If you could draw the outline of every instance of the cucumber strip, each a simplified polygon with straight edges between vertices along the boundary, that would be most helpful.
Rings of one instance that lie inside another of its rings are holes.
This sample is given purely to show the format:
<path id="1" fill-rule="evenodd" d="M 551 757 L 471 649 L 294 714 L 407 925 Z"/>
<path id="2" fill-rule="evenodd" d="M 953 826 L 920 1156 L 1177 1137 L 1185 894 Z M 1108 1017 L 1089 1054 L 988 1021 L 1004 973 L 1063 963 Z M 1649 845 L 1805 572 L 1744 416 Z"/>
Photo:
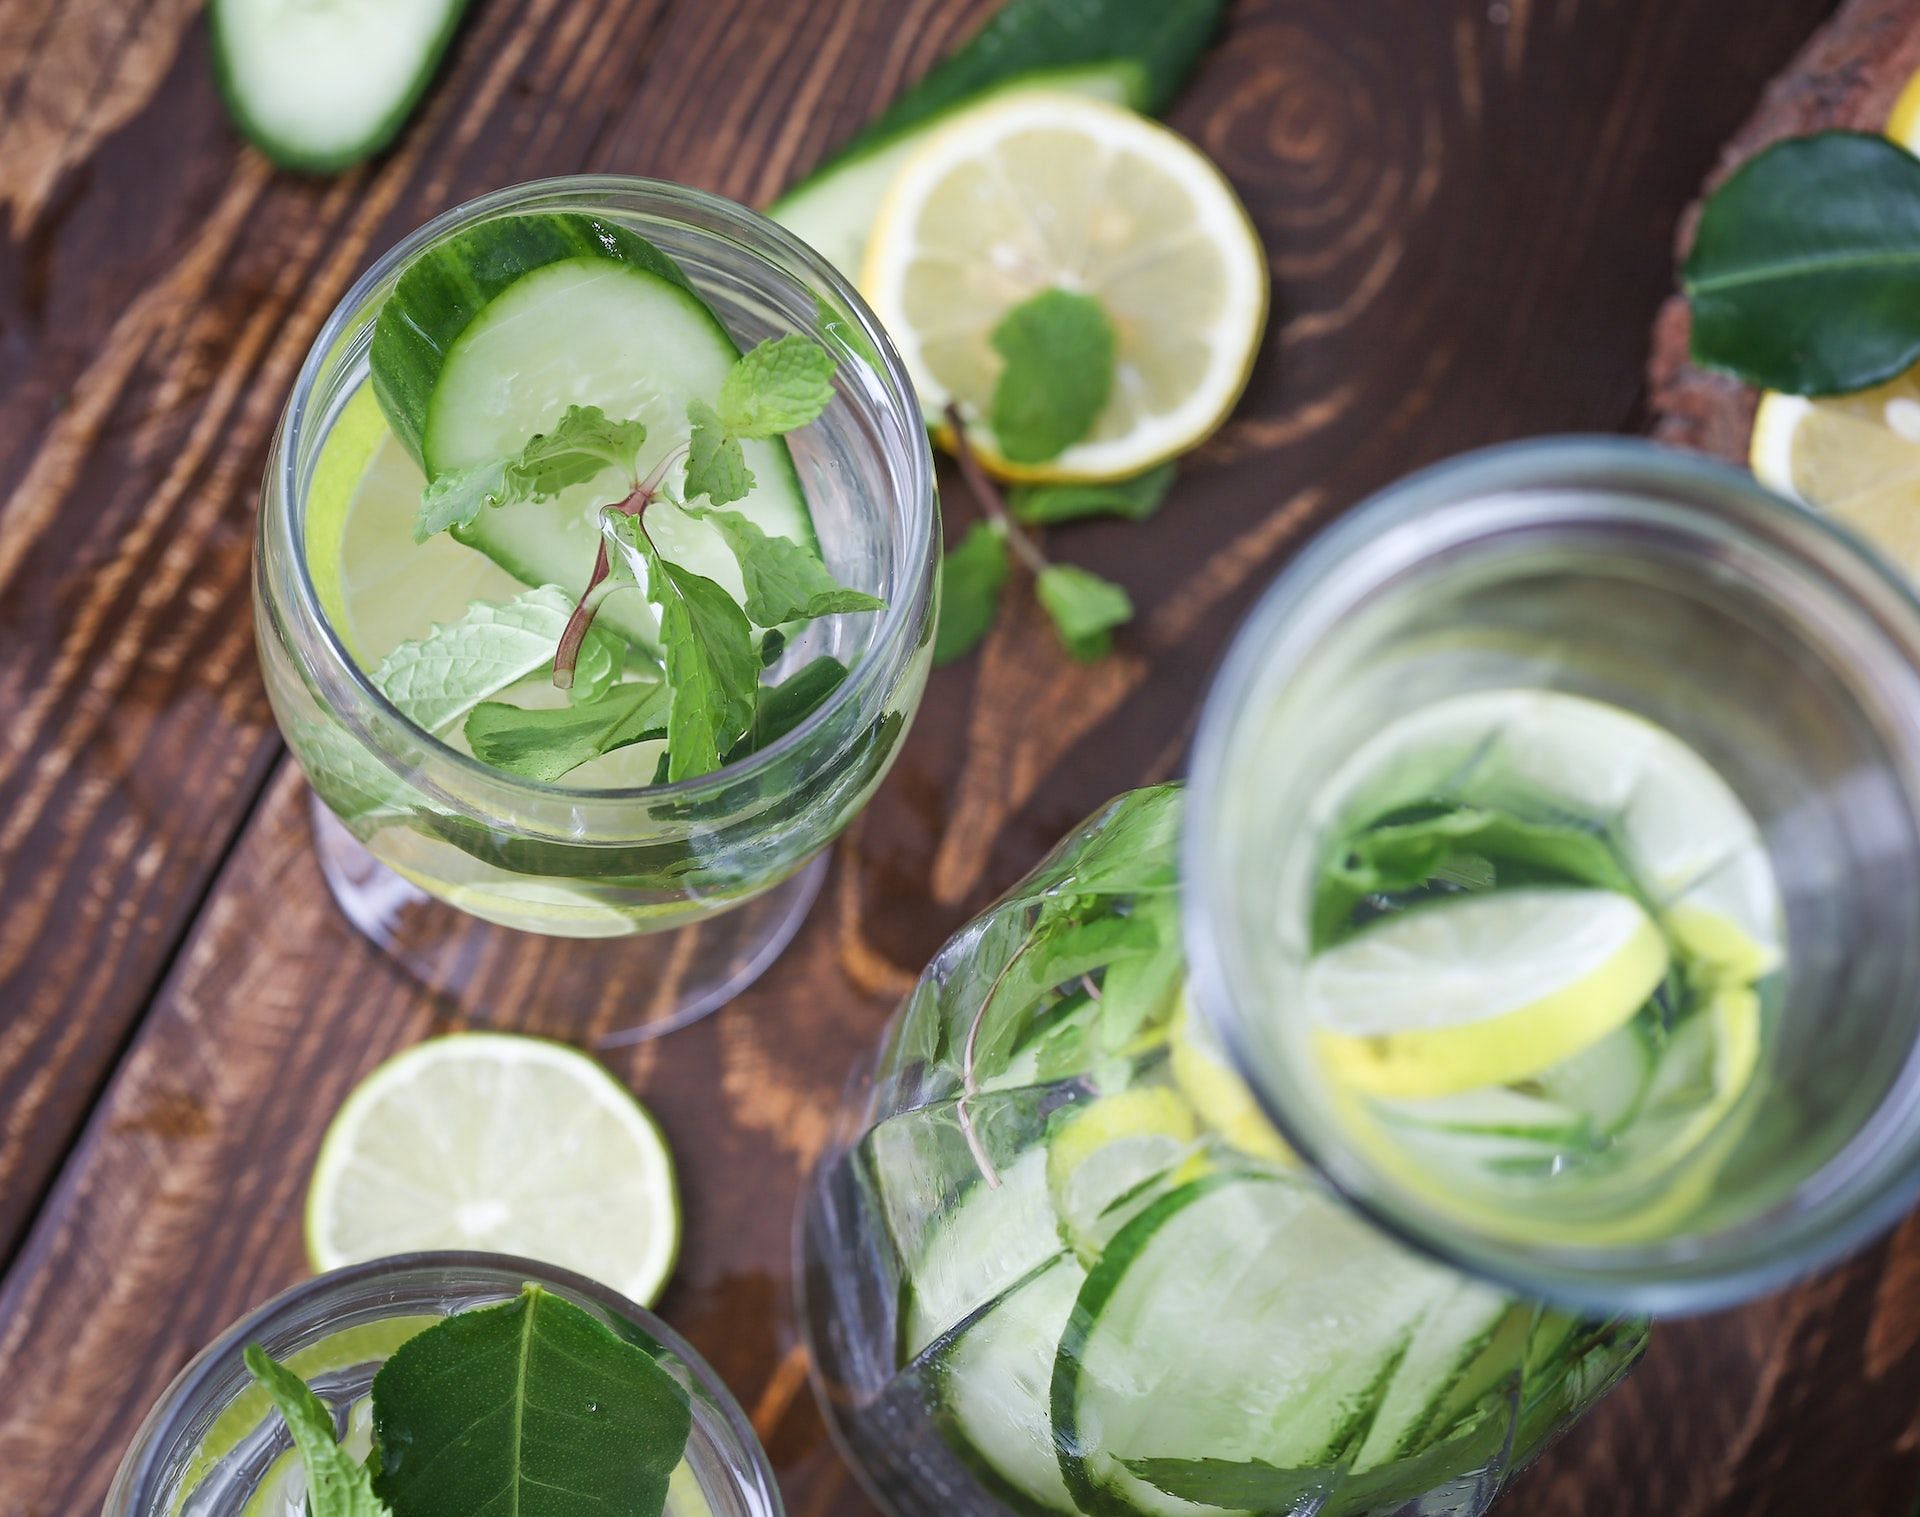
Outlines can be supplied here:
<path id="1" fill-rule="evenodd" d="M 1651 1035 L 1638 1017 L 1571 1057 L 1537 1075 L 1534 1080 L 1546 1098 L 1586 1113 L 1596 1133 L 1607 1136 L 1618 1132 L 1634 1119 L 1648 1095 L 1655 1064 L 1655 1051 Z"/>
<path id="2" fill-rule="evenodd" d="M 1586 1114 L 1567 1103 L 1533 1096 L 1498 1085 L 1437 1098 L 1380 1100 L 1376 1105 L 1383 1116 L 1398 1125 L 1450 1133 L 1526 1138 L 1536 1142 L 1568 1146 L 1585 1145 L 1591 1138 L 1590 1122 Z"/>
<path id="3" fill-rule="evenodd" d="M 261 151 L 281 166 L 308 172 L 331 172 L 361 161 L 387 146 L 405 124 L 437 71 L 469 0 L 210 0 L 209 23 L 216 81 L 236 125 Z"/>
<path id="4" fill-rule="evenodd" d="M 1125 1463 L 1143 1459 L 1258 1461 L 1286 1471 L 1338 1465 L 1361 1433 L 1420 1320 L 1457 1285 L 1454 1278 L 1387 1242 L 1307 1185 L 1270 1175 L 1231 1173 L 1194 1180 L 1155 1202 L 1114 1237 L 1083 1287 L 1055 1362 L 1050 1400 L 1066 1483 L 1083 1512 L 1172 1514 L 1215 1511 L 1161 1492 L 1130 1473 Z"/>
<path id="5" fill-rule="evenodd" d="M 1421 1319 L 1375 1410 L 1371 1424 L 1351 1467 L 1357 1475 L 1417 1452 L 1426 1429 L 1468 1369 L 1487 1348 L 1513 1307 L 1508 1297 L 1462 1278 Z"/>
<path id="6" fill-rule="evenodd" d="M 1061 1257 L 1014 1290 L 958 1334 L 936 1363 L 934 1373 L 940 1423 L 958 1452 L 1006 1498 L 1002 1485 L 1042 1510 L 1072 1514 L 1078 1512 L 1060 1471 L 1049 1406 L 1050 1381 L 1057 1349 L 1086 1275 L 1071 1257 Z"/>
<path id="7" fill-rule="evenodd" d="M 941 1221 L 933 1225 L 903 1284 L 900 1323 L 901 1361 L 907 1363 L 961 1322 L 1062 1251 L 1047 1186 L 1045 1149 L 1035 1146 L 1002 1171 L 998 1188 L 979 1180 L 969 1187 Z"/>
<path id="8" fill-rule="evenodd" d="M 739 354 L 736 344 L 670 259 L 633 233 L 590 217 L 558 214 L 501 218 L 478 225 L 429 249 L 407 268 L 378 316 L 372 350 L 374 390 L 392 428 L 430 475 L 514 454 L 576 403 L 598 405 L 613 417 L 641 419 L 649 431 L 638 465 L 648 471 L 686 436 L 689 400 L 712 400 Z M 575 597 L 583 591 L 600 549 L 599 508 L 608 498 L 604 481 L 585 481 L 551 499 L 485 511 L 453 534 L 529 585 L 556 585 Z M 756 487 L 735 507 L 768 533 L 818 548 L 806 501 L 784 439 L 769 437 L 742 444 Z M 739 564 L 718 529 L 670 510 L 649 512 L 649 532 L 668 558 L 743 599 Z M 657 613 L 643 592 L 626 586 L 606 597 L 600 621 L 650 652 L 659 649 Z"/>

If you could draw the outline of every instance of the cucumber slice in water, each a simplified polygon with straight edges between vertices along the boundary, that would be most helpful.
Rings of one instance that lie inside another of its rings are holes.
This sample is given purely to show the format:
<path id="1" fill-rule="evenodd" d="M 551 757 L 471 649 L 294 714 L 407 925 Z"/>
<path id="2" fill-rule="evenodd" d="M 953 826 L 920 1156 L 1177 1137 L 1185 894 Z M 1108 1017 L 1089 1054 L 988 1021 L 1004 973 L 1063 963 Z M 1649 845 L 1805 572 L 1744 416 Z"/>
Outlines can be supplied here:
<path id="1" fill-rule="evenodd" d="M 1261 1461 L 1285 1471 L 1335 1466 L 1365 1433 L 1372 1411 L 1424 1316 L 1456 1289 L 1456 1279 L 1390 1244 L 1307 1186 L 1275 1175 L 1227 1174 L 1194 1180 L 1147 1208 L 1113 1239 L 1081 1291 L 1055 1361 L 1051 1403 L 1065 1480 L 1082 1511 L 1180 1514 L 1216 1511 L 1164 1493 L 1133 1474 L 1127 1462 L 1146 1459 Z"/>
<path id="2" fill-rule="evenodd" d="M 769 213 L 855 278 L 874 215 L 899 164 L 941 119 L 999 90 L 1030 85 L 1078 91 L 1149 113 L 1162 111 L 1183 84 L 1217 26 L 1225 0 L 1008 0 L 971 38 L 898 99 L 880 117 L 773 204 Z"/>
<path id="3" fill-rule="evenodd" d="M 356 163 L 385 147 L 403 126 L 428 86 L 467 6 L 467 0 L 211 0 L 209 18 L 216 77 L 231 114 L 246 136 L 275 162 L 300 171 L 329 172 Z"/>
<path id="4" fill-rule="evenodd" d="M 1077 1262 L 1066 1256 L 1043 1268 L 961 1332 L 933 1368 L 941 1419 L 953 1443 L 994 1482 L 1044 1510 L 1072 1514 L 1078 1511 L 1061 1475 L 1049 1405 L 1050 1384 L 1056 1352 L 1086 1275 Z"/>
<path id="5" fill-rule="evenodd" d="M 714 398 L 739 348 L 669 258 L 630 231 L 584 215 L 538 215 L 486 221 L 426 251 L 404 274 L 379 315 L 372 346 L 374 388 L 391 427 L 430 475 L 517 453 L 533 435 L 549 429 L 571 405 L 597 405 L 616 418 L 639 417 L 649 428 L 639 467 L 648 469 L 685 437 L 687 401 Z M 599 550 L 598 509 L 607 499 L 603 482 L 587 481 L 551 500 L 486 511 L 454 535 L 529 585 L 555 584 L 575 596 L 583 590 Z M 737 508 L 768 533 L 817 547 L 805 499 L 784 440 L 748 439 L 743 447 L 757 487 Z M 738 563 L 715 528 L 670 511 L 649 515 L 649 529 L 666 556 L 742 598 Z M 641 646 L 658 649 L 657 616 L 644 596 L 629 587 L 607 597 L 600 620 Z"/>
<path id="6" fill-rule="evenodd" d="M 1423 1434 L 1433 1425 L 1436 1414 L 1468 1369 L 1487 1348 L 1513 1308 L 1508 1297 L 1463 1278 L 1434 1305 L 1418 1325 L 1381 1398 L 1351 1469 L 1359 1474 L 1419 1451 Z"/>

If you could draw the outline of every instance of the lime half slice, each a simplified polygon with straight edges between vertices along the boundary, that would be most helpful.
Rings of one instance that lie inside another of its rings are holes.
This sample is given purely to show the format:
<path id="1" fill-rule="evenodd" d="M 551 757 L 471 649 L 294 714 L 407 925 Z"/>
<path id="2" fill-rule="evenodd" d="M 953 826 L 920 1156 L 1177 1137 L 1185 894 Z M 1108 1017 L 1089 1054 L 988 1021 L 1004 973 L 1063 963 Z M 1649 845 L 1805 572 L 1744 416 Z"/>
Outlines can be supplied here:
<path id="1" fill-rule="evenodd" d="M 1630 1019 L 1651 996 L 1668 968 L 1667 944 L 1651 916 L 1627 895 L 1605 890 L 1525 888 L 1452 899 L 1385 918 L 1313 959 L 1305 981 L 1318 1047 L 1328 1067 L 1351 1087 L 1377 1096 L 1440 1096 L 1525 1079 L 1589 1047 Z"/>
<path id="2" fill-rule="evenodd" d="M 309 1257 L 317 1270 L 419 1249 L 470 1249 L 526 1256 L 587 1274 L 643 1304 L 654 1299 L 672 1270 L 681 1231 L 671 1156 L 652 1117 L 603 1067 L 582 1053 L 545 1040 L 496 1034 L 461 1034 L 421 1043 L 378 1068 L 350 1095 L 323 1140 L 308 1199 L 306 1225 Z"/>

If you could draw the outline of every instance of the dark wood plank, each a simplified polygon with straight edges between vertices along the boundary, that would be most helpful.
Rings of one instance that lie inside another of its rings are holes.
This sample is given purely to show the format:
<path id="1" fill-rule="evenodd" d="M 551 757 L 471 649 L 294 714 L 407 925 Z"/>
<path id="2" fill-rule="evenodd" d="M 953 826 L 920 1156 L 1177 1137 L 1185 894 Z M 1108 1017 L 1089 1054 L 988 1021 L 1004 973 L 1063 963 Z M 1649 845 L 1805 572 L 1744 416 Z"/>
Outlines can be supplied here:
<path id="1" fill-rule="evenodd" d="M 47 786 L 44 809 L 97 829 L 65 859 L 58 815 L 5 865 L 6 891 L 152 912 L 152 927 L 42 946 L 54 905 L 0 949 L 73 955 L 8 980 L 0 1073 L 43 1104 L 22 1127 L 43 1167 L 0 1171 L 6 1198 L 58 1156 L 121 1037 L 203 888 L 207 902 L 0 1290 L 0 1512 L 50 1514 L 94 1509 L 132 1424 L 191 1351 L 246 1306 L 301 1274 L 298 1205 L 320 1130 L 351 1082 L 394 1047 L 470 1020 L 584 1037 L 537 997 L 538 959 L 504 966 L 490 1006 L 470 1013 L 429 1004 L 355 940 L 327 902 L 308 850 L 298 779 L 282 767 L 223 869 L 214 866 L 274 748 L 246 659 L 242 576 L 249 479 L 292 363 L 339 283 L 404 224 L 487 183 L 583 166 L 662 174 L 759 198 L 843 133 L 987 9 L 987 1 L 879 0 L 833 8 L 738 0 L 671 6 L 488 0 L 428 113 L 393 160 L 333 187 L 283 181 L 227 145 L 191 34 L 151 93 L 70 161 L 91 237 L 131 203 L 177 219 L 111 269 L 51 288 L 96 324 L 72 348 L 0 349 L 0 478 L 66 480 L 5 509 L 48 524 L 83 500 L 108 528 L 79 550 L 41 524 L 15 552 L 31 571 L 0 592 L 0 702 L 31 700 L 64 647 L 97 660 L 135 614 L 193 659 L 127 637 L 115 678 L 89 697 L 73 679 L 45 709 L 91 735 L 0 754 L 0 781 Z M 660 1114 L 683 1165 L 690 1235 L 665 1306 L 754 1410 L 796 1517 L 866 1510 L 821 1434 L 785 1307 L 789 1215 L 803 1173 L 828 1139 L 843 1074 L 873 1044 L 889 1005 L 945 935 L 1107 795 L 1177 768 L 1197 688 L 1248 599 L 1308 530 L 1372 488 L 1432 457 L 1521 432 L 1623 426 L 1636 409 L 1645 325 L 1668 288 L 1671 222 L 1754 95 L 1826 9 L 1821 0 L 1506 1 L 1248 0 L 1176 118 L 1240 183 L 1268 245 L 1278 283 L 1275 331 L 1241 415 L 1193 461 L 1173 503 L 1154 523 L 1060 532 L 1058 550 L 1130 585 L 1144 611 L 1113 659 L 1089 668 L 1065 661 L 1023 607 L 970 663 L 938 675 L 900 767 L 842 847 L 820 909 L 777 970 L 722 1015 L 615 1064 Z M 1670 1328 L 1635 1380 L 1530 1475 L 1512 1508 L 1559 1513 L 1881 1512 L 1914 1483 L 1917 1239 L 1906 1235 L 1836 1276 L 1743 1314 Z M 225 209 L 242 223 L 163 304 L 177 370 L 107 341 L 138 290 L 176 271 Z M 217 428 L 163 512 L 146 517 L 223 374 L 248 436 Z M 46 1044 L 81 985 L 122 962 L 127 999 L 83 1002 L 71 1052 Z M 225 784 L 154 758 L 245 751 L 245 772 Z M 115 360 L 130 366 L 109 400 L 79 405 L 85 374 Z M 44 8 L 12 0 L 0 38 L 29 36 Z M 172 173 L 198 187 L 190 210 L 141 178 Z M 176 814 L 189 773 L 206 809 L 193 826 Z M 168 566 L 180 584 L 141 604 L 140 585 Z M 155 165 L 166 131 L 196 165 Z M 57 1066 L 65 1105 L 32 1091 Z M 141 857 L 164 886 L 129 877 Z"/>

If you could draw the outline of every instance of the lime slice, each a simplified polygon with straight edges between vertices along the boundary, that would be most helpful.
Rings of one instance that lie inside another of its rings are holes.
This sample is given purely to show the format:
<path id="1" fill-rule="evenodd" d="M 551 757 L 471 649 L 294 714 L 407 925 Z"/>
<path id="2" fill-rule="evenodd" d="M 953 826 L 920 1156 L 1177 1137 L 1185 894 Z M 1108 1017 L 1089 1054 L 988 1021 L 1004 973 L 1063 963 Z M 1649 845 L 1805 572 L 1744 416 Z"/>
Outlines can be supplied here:
<path id="1" fill-rule="evenodd" d="M 1652 994 L 1668 968 L 1667 945 L 1656 923 L 1633 898 L 1608 890 L 1519 888 L 1447 900 L 1386 918 L 1317 956 L 1307 968 L 1306 993 L 1320 1053 L 1330 1069 L 1349 1086 L 1376 1095 L 1413 1097 L 1445 1095 L 1527 1078 L 1597 1042 L 1632 1017 Z"/>
<path id="2" fill-rule="evenodd" d="M 372 457 L 393 441 L 370 385 L 361 387 L 342 408 L 321 447 L 307 496 L 304 539 L 309 572 L 324 614 L 357 658 L 365 663 L 365 656 L 355 648 L 349 630 L 342 570 L 342 548 L 353 503 Z M 417 505 L 419 485 L 413 497 Z"/>
<path id="3" fill-rule="evenodd" d="M 324 1138 L 309 1193 L 306 1223 L 309 1257 L 317 1270 L 418 1249 L 471 1249 L 527 1256 L 586 1274 L 645 1304 L 654 1298 L 671 1272 L 679 1241 L 680 1216 L 670 1155 L 650 1115 L 603 1067 L 579 1052 L 543 1040 L 496 1034 L 461 1034 L 421 1043 L 377 1068 L 348 1098 Z"/>
<path id="4" fill-rule="evenodd" d="M 1263 1112 L 1249 1087 L 1230 1063 L 1206 1024 L 1196 1014 L 1185 989 L 1172 1025 L 1169 1050 L 1169 1068 L 1177 1087 L 1206 1124 L 1232 1147 L 1250 1156 L 1288 1164 L 1298 1161 Z"/>
<path id="5" fill-rule="evenodd" d="M 922 401 L 933 411 L 957 400 L 980 425 L 969 437 L 987 467 L 1009 478 L 1098 480 L 1128 477 L 1189 449 L 1220 425 L 1244 388 L 1266 320 L 1269 277 L 1264 251 L 1237 197 L 1216 168 L 1187 141 L 1123 108 L 1065 92 L 1022 89 L 952 116 L 900 167 L 876 218 L 861 285 L 902 354 Z M 986 419 L 1002 363 L 989 337 L 1009 309 L 1053 287 L 1098 299 L 1117 331 L 1116 372 L 1109 401 L 1087 436 L 1044 465 L 1016 465 L 1002 457 Z"/>

